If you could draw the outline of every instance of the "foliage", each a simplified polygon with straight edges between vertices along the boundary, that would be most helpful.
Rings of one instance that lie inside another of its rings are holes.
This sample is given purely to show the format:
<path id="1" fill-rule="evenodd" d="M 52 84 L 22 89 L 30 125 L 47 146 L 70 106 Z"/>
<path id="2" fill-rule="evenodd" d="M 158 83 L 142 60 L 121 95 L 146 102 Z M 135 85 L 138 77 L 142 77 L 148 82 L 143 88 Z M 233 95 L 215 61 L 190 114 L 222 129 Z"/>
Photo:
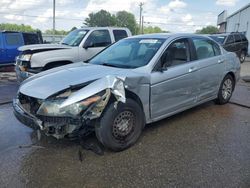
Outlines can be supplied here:
<path id="1" fill-rule="evenodd" d="M 126 11 L 120 11 L 116 13 L 116 26 L 121 27 L 125 27 L 129 28 L 132 33 L 132 34 L 136 34 L 137 28 L 137 22 L 136 24 L 135 16 L 133 14 Z"/>
<path id="2" fill-rule="evenodd" d="M 99 27 L 112 26 L 125 27 L 129 28 L 132 33 L 133 34 L 137 34 L 139 30 L 139 27 L 137 23 L 136 22 L 135 16 L 131 13 L 126 11 L 120 11 L 113 15 L 107 11 L 103 10 L 100 11 L 96 13 L 90 13 L 88 17 L 87 19 L 86 17 L 84 24 L 90 27 Z M 160 29 L 162 28 L 149 26 L 150 27 L 144 27 L 144 33 L 153 33 L 166 32 L 168 31 L 164 31 Z"/>
<path id="3" fill-rule="evenodd" d="M 36 32 L 40 30 L 37 29 L 33 29 L 30 25 L 26 25 L 22 24 L 21 25 L 8 23 L 4 23 L 0 24 L 0 30 L 16 31 L 23 32 Z"/>
<path id="4" fill-rule="evenodd" d="M 71 30 L 69 32 L 73 31 L 78 28 L 76 27 L 75 27 L 71 28 Z"/>
<path id="5" fill-rule="evenodd" d="M 109 12 L 104 10 L 100 10 L 99 12 L 95 13 L 90 13 L 88 18 L 85 19 L 85 23 L 84 24 L 91 27 L 99 27 L 112 26 L 116 25 L 116 21 L 115 16 L 110 14 Z"/>
<path id="6" fill-rule="evenodd" d="M 61 30 L 55 30 L 55 35 L 66 35 L 70 32 L 69 31 Z M 53 33 L 54 35 L 53 30 L 46 30 L 45 33 L 51 35 L 53 35 Z"/>
<path id="7" fill-rule="evenodd" d="M 206 27 L 205 27 L 200 30 L 197 30 L 196 33 L 199 34 L 212 34 L 220 32 L 218 31 L 220 30 L 216 27 L 211 25 Z"/>
<path id="8" fill-rule="evenodd" d="M 161 27 L 154 26 L 156 27 L 149 26 L 148 27 L 144 27 L 143 29 L 143 33 L 145 34 L 152 33 L 167 33 L 170 31 L 165 31 L 160 28 Z"/>

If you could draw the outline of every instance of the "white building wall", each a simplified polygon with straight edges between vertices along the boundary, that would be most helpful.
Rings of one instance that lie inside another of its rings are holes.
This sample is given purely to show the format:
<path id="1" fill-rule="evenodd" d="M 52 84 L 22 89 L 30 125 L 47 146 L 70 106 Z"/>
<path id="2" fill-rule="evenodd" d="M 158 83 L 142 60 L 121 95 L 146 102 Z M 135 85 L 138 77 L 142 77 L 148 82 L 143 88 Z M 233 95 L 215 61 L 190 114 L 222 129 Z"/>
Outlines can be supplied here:
<path id="1" fill-rule="evenodd" d="M 227 25 L 226 32 L 245 32 L 246 34 L 247 39 L 249 40 L 249 44 L 248 53 L 250 55 L 250 21 L 250 6 L 248 6 L 248 7 L 231 16 L 230 15 L 227 19 Z"/>

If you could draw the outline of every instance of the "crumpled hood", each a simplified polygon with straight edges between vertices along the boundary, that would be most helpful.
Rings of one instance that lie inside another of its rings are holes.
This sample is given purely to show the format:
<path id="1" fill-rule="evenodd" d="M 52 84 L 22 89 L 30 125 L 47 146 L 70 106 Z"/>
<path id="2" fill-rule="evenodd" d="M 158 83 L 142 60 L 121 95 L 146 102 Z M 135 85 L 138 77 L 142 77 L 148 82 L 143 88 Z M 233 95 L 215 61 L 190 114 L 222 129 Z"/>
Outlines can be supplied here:
<path id="1" fill-rule="evenodd" d="M 36 44 L 34 45 L 27 45 L 19 47 L 18 50 L 21 51 L 32 50 L 30 51 L 39 50 L 48 50 L 52 49 L 50 50 L 63 49 L 68 49 L 73 47 L 65 45 L 59 44 Z"/>
<path id="2" fill-rule="evenodd" d="M 19 91 L 24 94 L 33 97 L 41 99 L 45 99 L 54 94 L 65 89 L 69 88 L 70 86 L 74 86 L 80 84 L 88 83 L 108 75 L 112 75 L 123 76 L 132 71 L 127 69 L 122 69 L 104 66 L 98 65 L 93 65 L 80 62 L 81 63 L 74 63 L 70 65 L 63 66 L 40 73 L 26 80 L 20 87 Z"/>

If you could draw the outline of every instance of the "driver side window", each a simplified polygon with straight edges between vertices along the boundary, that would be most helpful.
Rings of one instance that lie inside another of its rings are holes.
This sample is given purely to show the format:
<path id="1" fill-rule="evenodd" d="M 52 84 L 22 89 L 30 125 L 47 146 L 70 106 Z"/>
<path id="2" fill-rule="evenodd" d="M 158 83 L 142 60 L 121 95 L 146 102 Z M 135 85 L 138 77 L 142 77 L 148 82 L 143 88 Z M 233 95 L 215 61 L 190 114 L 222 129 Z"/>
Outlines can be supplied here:
<path id="1" fill-rule="evenodd" d="M 189 48 L 188 41 L 187 39 L 180 39 L 178 40 L 173 42 L 167 49 L 162 56 L 160 60 L 163 68 L 175 66 L 183 64 L 190 61 L 190 52 Z"/>
<path id="2" fill-rule="evenodd" d="M 86 46 L 91 47 L 103 47 L 107 46 L 111 44 L 111 40 L 110 35 L 108 30 L 98 30 L 94 31 L 90 34 L 85 43 Z"/>

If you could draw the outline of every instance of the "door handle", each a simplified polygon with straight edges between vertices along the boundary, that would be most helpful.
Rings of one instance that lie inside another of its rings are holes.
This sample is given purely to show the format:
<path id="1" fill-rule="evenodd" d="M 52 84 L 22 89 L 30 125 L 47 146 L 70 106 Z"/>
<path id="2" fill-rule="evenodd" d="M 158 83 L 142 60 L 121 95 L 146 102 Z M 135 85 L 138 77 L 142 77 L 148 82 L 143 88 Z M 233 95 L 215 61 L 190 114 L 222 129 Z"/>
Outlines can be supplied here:
<path id="1" fill-rule="evenodd" d="M 226 60 L 222 59 L 219 59 L 218 62 L 219 64 L 224 62 Z"/>
<path id="2" fill-rule="evenodd" d="M 191 73 L 189 72 L 194 72 L 196 69 L 196 67 L 190 67 L 188 72 Z"/>

